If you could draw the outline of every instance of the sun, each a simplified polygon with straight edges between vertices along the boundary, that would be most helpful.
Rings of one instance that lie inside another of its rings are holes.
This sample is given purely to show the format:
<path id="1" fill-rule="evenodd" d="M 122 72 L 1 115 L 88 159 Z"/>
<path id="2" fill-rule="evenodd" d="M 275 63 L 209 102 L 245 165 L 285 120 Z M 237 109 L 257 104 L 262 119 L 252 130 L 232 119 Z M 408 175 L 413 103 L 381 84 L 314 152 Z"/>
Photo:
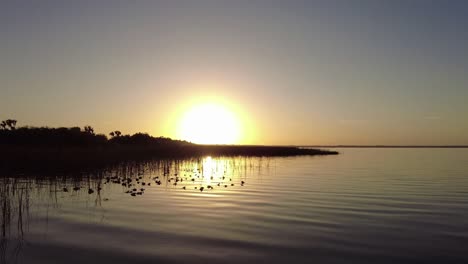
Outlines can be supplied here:
<path id="1" fill-rule="evenodd" d="M 200 144 L 235 144 L 239 142 L 241 134 L 241 125 L 239 120 L 235 113 L 223 105 L 214 103 L 205 103 L 203 104 L 195 105 L 183 114 L 177 129 L 178 137 L 181 139 Z"/>

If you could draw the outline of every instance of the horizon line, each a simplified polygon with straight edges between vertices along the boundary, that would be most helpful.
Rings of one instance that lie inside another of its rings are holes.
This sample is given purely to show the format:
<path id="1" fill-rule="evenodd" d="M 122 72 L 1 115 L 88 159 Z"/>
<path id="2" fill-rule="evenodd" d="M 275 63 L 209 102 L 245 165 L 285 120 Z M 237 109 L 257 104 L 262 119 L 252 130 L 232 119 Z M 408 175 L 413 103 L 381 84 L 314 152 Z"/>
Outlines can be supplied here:
<path id="1" fill-rule="evenodd" d="M 305 144 L 307 145 L 295 144 L 208 144 L 189 142 L 198 145 L 214 145 L 237 146 L 260 146 L 283 147 L 301 147 L 322 148 L 468 148 L 468 145 L 311 145 Z"/>
<path id="2" fill-rule="evenodd" d="M 320 147 L 339 148 L 468 148 L 468 145 L 292 145 L 290 146 L 303 147 Z"/>

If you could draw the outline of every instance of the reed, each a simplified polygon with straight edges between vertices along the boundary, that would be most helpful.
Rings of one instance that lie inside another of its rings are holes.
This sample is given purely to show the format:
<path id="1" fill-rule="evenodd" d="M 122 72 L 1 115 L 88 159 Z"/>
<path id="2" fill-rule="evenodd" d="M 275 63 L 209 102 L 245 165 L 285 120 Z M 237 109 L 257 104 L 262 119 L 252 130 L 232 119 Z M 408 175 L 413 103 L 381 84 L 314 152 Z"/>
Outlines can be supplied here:
<path id="1" fill-rule="evenodd" d="M 258 146 L 236 145 L 201 145 L 179 140 L 162 137 L 154 137 L 144 133 L 138 133 L 131 135 L 122 135 L 120 131 L 113 131 L 110 138 L 100 134 L 95 134 L 91 127 L 87 126 L 82 130 L 78 127 L 67 128 L 27 127 L 0 129 L 0 172 L 23 171 L 35 171 L 50 170 L 54 171 L 73 170 L 114 165 L 124 161 L 134 161 L 170 158 L 189 158 L 207 156 L 253 156 L 260 157 L 308 155 L 335 155 L 339 152 L 326 150 L 283 146 Z"/>

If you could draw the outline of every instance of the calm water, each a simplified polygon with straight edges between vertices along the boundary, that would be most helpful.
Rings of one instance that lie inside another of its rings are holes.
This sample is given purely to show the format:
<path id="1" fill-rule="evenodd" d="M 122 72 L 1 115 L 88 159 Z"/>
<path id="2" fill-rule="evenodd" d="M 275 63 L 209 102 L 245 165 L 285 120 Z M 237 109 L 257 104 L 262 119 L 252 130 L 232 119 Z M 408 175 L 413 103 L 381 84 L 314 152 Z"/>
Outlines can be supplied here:
<path id="1" fill-rule="evenodd" d="M 1 189 L 2 226 L 1 263 L 156 263 L 239 263 L 245 261 L 263 263 L 468 263 L 468 149 L 340 149 L 341 155 L 320 157 L 267 158 L 207 158 L 200 160 L 136 164 L 93 174 L 82 173 L 79 180 L 66 175 L 50 178 L 23 177 L 19 179 L 4 179 Z M 134 188 L 144 188 L 143 195 L 126 193 Z M 129 188 L 122 185 L 129 177 L 133 185 Z M 89 194 L 89 187 L 95 192 Z"/>

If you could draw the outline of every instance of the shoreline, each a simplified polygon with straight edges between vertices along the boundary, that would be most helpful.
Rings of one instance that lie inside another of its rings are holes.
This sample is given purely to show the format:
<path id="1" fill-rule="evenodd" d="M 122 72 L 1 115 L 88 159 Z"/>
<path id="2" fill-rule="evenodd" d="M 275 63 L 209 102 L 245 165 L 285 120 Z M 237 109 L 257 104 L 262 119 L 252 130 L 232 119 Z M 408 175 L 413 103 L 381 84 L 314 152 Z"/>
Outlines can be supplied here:
<path id="1" fill-rule="evenodd" d="M 94 146 L 58 146 L 54 147 L 40 146 L 1 146 L 0 157 L 0 167 L 3 172 L 20 171 L 46 171 L 81 170 L 87 168 L 91 168 L 111 166 L 119 163 L 126 162 L 160 159 L 177 159 L 198 158 L 206 156 L 211 156 L 218 157 L 222 156 L 231 157 L 239 156 L 252 157 L 276 157 L 337 155 L 339 152 L 331 150 L 302 148 L 297 147 L 263 146 L 225 145 L 207 145 L 185 144 L 183 145 L 151 146 L 139 145 L 116 145 Z"/>
<path id="2" fill-rule="evenodd" d="M 468 148 L 468 145 L 311 145 L 299 146 L 299 145 L 296 147 L 315 148 Z"/>

